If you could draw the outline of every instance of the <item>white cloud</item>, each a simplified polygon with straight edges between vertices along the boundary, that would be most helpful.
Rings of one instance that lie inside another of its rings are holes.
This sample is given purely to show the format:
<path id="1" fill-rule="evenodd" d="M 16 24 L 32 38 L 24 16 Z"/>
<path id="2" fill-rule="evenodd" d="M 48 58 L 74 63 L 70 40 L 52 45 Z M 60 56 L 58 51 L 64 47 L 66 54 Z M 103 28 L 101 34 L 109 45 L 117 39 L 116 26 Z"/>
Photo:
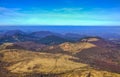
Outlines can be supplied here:
<path id="1" fill-rule="evenodd" d="M 25 14 L 18 12 L 22 9 L 18 8 L 12 8 L 0 7 L 0 16 L 3 17 L 9 17 L 20 16 L 24 16 Z"/>
<path id="2" fill-rule="evenodd" d="M 63 12 L 70 13 L 81 12 L 79 11 L 83 10 L 83 8 L 62 8 L 58 9 L 55 9 L 52 11 L 57 12 Z"/>
<path id="3" fill-rule="evenodd" d="M 0 7 L 0 24 L 11 24 L 9 23 L 13 24 L 17 23 L 18 24 L 36 24 L 34 23 L 41 24 L 69 24 L 73 25 L 76 24 L 99 24 L 103 22 L 103 24 L 105 23 L 112 24 L 112 23 L 114 24 L 119 22 L 120 21 L 120 17 L 119 12 L 111 11 L 107 11 L 100 9 L 94 9 L 91 11 L 84 12 L 83 9 L 84 8 L 68 8 L 54 9 L 50 11 L 51 10 L 47 11 L 49 10 L 39 9 L 38 11 L 38 8 L 34 10 L 25 11 L 21 10 L 23 9 L 15 8 L 10 8 Z M 34 11 L 34 14 L 33 12 Z"/>

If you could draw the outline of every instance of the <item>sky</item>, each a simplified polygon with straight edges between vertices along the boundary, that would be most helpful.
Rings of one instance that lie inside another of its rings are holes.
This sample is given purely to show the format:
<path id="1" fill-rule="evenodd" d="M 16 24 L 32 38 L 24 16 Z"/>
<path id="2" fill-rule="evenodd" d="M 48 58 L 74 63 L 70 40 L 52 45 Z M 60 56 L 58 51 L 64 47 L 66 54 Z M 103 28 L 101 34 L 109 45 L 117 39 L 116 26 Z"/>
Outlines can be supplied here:
<path id="1" fill-rule="evenodd" d="M 85 26 L 83 25 L 92 26 L 113 26 L 120 26 L 120 0 L 0 0 L 0 25 L 76 25 Z"/>

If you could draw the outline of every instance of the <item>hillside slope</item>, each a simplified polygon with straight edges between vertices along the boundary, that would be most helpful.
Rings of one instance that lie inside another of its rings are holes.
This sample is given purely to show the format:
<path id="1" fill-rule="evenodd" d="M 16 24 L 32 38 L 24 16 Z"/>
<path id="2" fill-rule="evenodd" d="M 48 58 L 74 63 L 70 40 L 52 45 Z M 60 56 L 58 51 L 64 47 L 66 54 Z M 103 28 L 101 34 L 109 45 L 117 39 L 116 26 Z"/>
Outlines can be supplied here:
<path id="1" fill-rule="evenodd" d="M 114 46 L 114 52 L 113 49 L 110 44 L 110 43 L 105 42 L 105 43 L 103 39 L 93 38 L 86 39 L 88 40 L 84 39 L 77 43 L 68 43 L 70 42 L 60 44 L 60 45 L 45 47 L 45 50 L 37 52 L 24 49 L 25 48 L 16 48 L 13 43 L 6 43 L 0 46 L 0 77 L 92 77 L 120 77 L 119 66 L 118 61 L 119 63 L 119 50 L 118 52 Z M 105 44 L 103 45 L 102 45 L 103 43 Z M 13 46 L 12 47 L 12 48 L 9 47 Z M 107 45 L 107 49 L 106 47 Z"/>

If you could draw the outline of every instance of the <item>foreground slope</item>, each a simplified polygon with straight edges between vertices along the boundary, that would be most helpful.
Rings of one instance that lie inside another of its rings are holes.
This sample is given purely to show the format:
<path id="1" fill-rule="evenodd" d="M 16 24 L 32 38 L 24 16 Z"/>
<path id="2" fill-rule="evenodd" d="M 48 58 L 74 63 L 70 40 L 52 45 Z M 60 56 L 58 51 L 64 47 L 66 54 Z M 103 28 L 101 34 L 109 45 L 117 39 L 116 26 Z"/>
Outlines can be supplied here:
<path id="1" fill-rule="evenodd" d="M 75 60 L 74 59 L 72 60 L 76 62 L 80 62 L 90 65 L 92 67 L 99 69 L 113 72 L 120 73 L 120 64 L 119 66 L 120 60 L 120 47 L 116 46 L 115 44 L 105 40 L 101 38 L 95 37 L 86 37 L 88 38 L 84 38 L 80 41 L 82 42 L 72 43 L 69 42 L 61 44 L 57 46 L 51 46 L 48 51 L 49 53 L 53 52 L 52 53 L 62 53 L 71 55 L 78 58 L 79 59 Z M 58 51 L 59 49 L 59 52 Z"/>
<path id="2" fill-rule="evenodd" d="M 33 73 L 50 74 L 56 74 L 72 70 L 79 68 L 84 68 L 89 67 L 85 64 L 74 62 L 68 59 L 75 59 L 77 58 L 68 55 L 58 54 L 43 53 L 35 52 L 28 51 L 15 49 L 7 49 L 5 50 L 1 50 L 0 53 L 2 55 L 1 58 L 1 63 L 6 63 L 9 65 L 5 66 L 3 65 L 5 64 L 0 64 L 4 66 L 2 67 L 6 67 L 3 69 L 5 69 L 10 72 L 13 73 L 24 74 L 24 73 L 28 74 Z"/>
<path id="3" fill-rule="evenodd" d="M 14 47 L 12 43 L 7 43 L 0 46 L 1 50 L 0 51 L 0 77 L 92 77 L 120 77 L 119 71 L 118 70 L 115 74 L 115 71 L 112 72 L 113 71 L 107 68 L 112 68 L 108 65 L 111 64 L 111 63 L 105 65 L 108 66 L 108 67 L 100 68 L 102 66 L 97 64 L 104 64 L 106 63 L 101 62 L 104 60 L 104 62 L 110 61 L 110 60 L 114 58 L 109 58 L 108 59 L 105 54 L 106 52 L 108 53 L 107 49 L 103 48 L 97 43 L 101 40 L 100 39 L 92 38 L 91 39 L 87 40 L 89 39 L 83 41 L 79 43 L 64 43 L 57 46 L 48 47 L 45 49 L 48 49 L 47 52 L 43 51 L 37 52 L 29 51 L 18 47 L 17 49 L 16 47 L 12 49 L 11 48 L 9 49 L 10 46 Z M 117 61 L 111 61 L 113 63 L 118 66 Z M 51 53 L 53 49 L 54 52 L 62 51 L 58 53 Z M 111 57 L 110 56 L 110 53 L 112 53 L 112 50 L 107 56 Z M 86 46 L 81 47 L 84 43 L 85 45 Z M 100 63 L 98 62 L 99 60 L 100 62 Z M 112 71 L 111 72 L 107 72 L 110 71 Z M 59 47 L 60 49 L 57 48 Z M 102 50 L 97 50 L 100 49 Z M 116 59 L 119 57 L 115 58 Z M 6 48 L 7 46 L 7 50 Z M 80 48 L 82 47 L 82 49 Z M 69 53 L 66 53 L 67 52 Z M 103 55 L 100 55 L 101 54 Z M 93 65 L 95 66 L 92 66 Z"/>

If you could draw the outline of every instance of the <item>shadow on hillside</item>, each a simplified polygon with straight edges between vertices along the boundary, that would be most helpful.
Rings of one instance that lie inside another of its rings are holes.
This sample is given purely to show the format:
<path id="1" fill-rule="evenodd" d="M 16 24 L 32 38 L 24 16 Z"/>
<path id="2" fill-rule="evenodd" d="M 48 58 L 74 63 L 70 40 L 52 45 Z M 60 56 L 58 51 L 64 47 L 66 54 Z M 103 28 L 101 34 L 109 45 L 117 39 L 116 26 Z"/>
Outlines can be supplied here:
<path id="1" fill-rule="evenodd" d="M 75 62 L 79 62 L 84 63 L 90 65 L 90 66 L 95 68 L 101 70 L 112 72 L 119 73 L 120 75 L 120 65 L 114 62 L 109 62 L 112 61 L 115 59 L 115 58 L 110 55 L 112 54 L 104 54 L 108 51 L 104 50 L 102 50 L 99 48 L 94 47 L 94 48 L 87 49 L 83 50 L 75 55 L 73 56 L 78 58 L 80 59 L 69 59 Z"/>

